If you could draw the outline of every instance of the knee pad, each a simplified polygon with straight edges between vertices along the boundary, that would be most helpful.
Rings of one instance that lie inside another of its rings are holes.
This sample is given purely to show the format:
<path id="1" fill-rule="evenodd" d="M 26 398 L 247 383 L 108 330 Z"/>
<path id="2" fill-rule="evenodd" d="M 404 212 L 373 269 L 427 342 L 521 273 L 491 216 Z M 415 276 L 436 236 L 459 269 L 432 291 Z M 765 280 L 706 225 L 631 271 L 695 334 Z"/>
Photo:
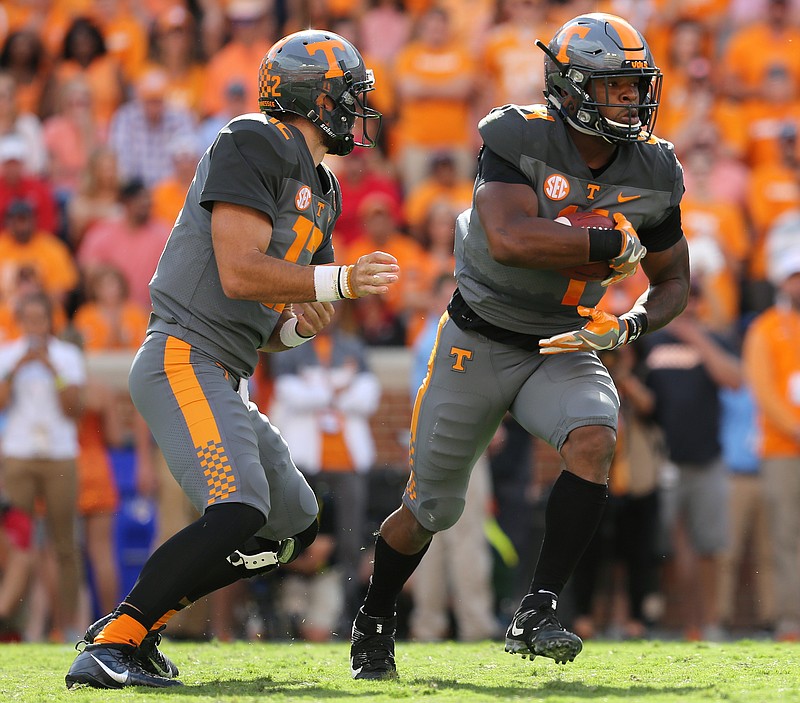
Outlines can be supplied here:
<path id="1" fill-rule="evenodd" d="M 415 515 L 419 523 L 426 529 L 433 532 L 439 532 L 450 528 L 456 523 L 462 514 L 465 506 L 464 498 L 438 498 L 423 501 Z"/>
<path id="2" fill-rule="evenodd" d="M 296 535 L 281 541 L 278 557 L 281 564 L 287 564 L 295 559 L 309 546 L 314 542 L 319 531 L 318 519 L 314 519 L 310 526 Z"/>

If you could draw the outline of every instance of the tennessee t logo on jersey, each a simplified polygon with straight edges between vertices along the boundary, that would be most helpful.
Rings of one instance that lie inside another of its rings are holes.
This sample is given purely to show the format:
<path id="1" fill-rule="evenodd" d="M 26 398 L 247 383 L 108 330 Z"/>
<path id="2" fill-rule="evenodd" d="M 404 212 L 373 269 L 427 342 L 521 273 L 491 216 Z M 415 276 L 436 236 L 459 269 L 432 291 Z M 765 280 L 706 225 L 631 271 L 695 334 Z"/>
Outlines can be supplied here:
<path id="1" fill-rule="evenodd" d="M 467 360 L 471 360 L 473 356 L 473 351 L 460 348 L 453 346 L 450 350 L 449 355 L 455 358 L 455 361 L 452 367 L 453 370 L 459 372 L 465 372 L 464 361 Z"/>

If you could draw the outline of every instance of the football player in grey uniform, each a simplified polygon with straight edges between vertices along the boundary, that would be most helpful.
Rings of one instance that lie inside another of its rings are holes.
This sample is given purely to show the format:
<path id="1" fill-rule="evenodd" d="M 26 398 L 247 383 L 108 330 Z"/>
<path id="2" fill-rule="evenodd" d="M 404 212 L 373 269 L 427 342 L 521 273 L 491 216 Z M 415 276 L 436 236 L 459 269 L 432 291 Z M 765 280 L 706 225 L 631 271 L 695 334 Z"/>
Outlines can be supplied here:
<path id="1" fill-rule="evenodd" d="M 366 597 L 354 621 L 351 642 L 351 674 L 357 680 L 394 677 L 395 598 L 422 558 L 434 534 L 453 525 L 461 514 L 470 472 L 507 411 L 527 430 L 556 448 L 565 462 L 547 503 L 545 536 L 532 582 L 506 632 L 505 650 L 526 657 L 545 656 L 562 663 L 573 660 L 583 647 L 579 637 L 563 628 L 556 615 L 558 597 L 595 530 L 606 504 L 608 471 L 614 453 L 619 400 L 614 384 L 595 352 L 615 348 L 669 322 L 685 308 L 689 287 L 688 249 L 681 228 L 682 169 L 670 144 L 653 136 L 662 76 L 642 35 L 625 20 L 605 13 L 578 16 L 561 27 L 548 45 L 536 42 L 545 52 L 546 104 L 498 107 L 478 123 L 482 144 L 472 206 L 457 219 L 455 248 L 457 289 L 441 321 L 427 376 L 419 390 L 413 412 L 410 439 L 410 476 L 400 507 L 383 522 L 376 541 L 374 569 Z M 617 317 L 596 308 L 607 286 L 635 273 L 640 262 L 650 287 L 630 311 Z M 554 221 L 576 211 L 594 211 L 612 220 L 609 228 L 580 228 Z M 607 276 L 598 281 L 571 279 L 558 270 L 607 261 Z"/>
<path id="2" fill-rule="evenodd" d="M 133 363 L 128 381 L 133 401 L 146 420 L 175 478 L 202 516 L 158 548 L 144 566 L 135 585 L 116 610 L 88 628 L 84 646 L 66 675 L 67 686 L 85 685 L 101 688 L 179 685 L 177 667 L 159 651 L 160 633 L 173 613 L 217 589 L 243 578 L 265 573 L 293 560 L 316 537 L 318 505 L 314 494 L 295 466 L 281 434 L 247 397 L 247 381 L 256 367 L 259 350 L 280 351 L 308 341 L 331 320 L 334 300 L 386 293 L 400 273 L 395 258 L 381 251 L 365 255 L 352 265 L 335 266 L 331 234 L 342 207 L 338 181 L 322 161 L 325 154 L 347 155 L 357 146 L 374 146 L 381 115 L 366 106 L 366 93 L 373 89 L 373 77 L 354 45 L 332 32 L 306 30 L 281 39 L 266 53 L 259 71 L 260 112 L 237 117 L 224 127 L 202 158 L 150 285 L 153 308 L 147 335 Z"/>

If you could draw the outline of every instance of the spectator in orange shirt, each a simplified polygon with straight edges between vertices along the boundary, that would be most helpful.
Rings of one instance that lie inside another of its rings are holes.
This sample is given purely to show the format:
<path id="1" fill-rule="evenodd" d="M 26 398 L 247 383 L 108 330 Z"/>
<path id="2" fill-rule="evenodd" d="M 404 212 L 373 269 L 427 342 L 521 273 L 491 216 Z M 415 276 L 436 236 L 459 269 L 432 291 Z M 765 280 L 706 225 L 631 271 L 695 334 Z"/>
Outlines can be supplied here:
<path id="1" fill-rule="evenodd" d="M 48 63 L 45 49 L 40 38 L 36 32 L 26 29 L 21 29 L 8 34 L 0 50 L 0 69 L 12 76 L 17 87 L 17 107 L 22 113 L 39 114 L 43 91 L 47 80 Z"/>
<path id="2" fill-rule="evenodd" d="M 779 162 L 782 157 L 782 151 L 786 146 L 781 137 L 785 132 L 800 125 L 800 83 L 788 73 L 784 66 L 776 65 L 768 70 L 757 98 L 746 101 L 743 107 L 743 121 L 747 130 L 747 161 L 753 168 L 766 164 Z"/>
<path id="3" fill-rule="evenodd" d="M 741 203 L 729 203 L 716 198 L 713 189 L 715 150 L 713 145 L 700 143 L 682 157 L 686 173 L 691 173 L 681 207 L 683 228 L 690 247 L 693 271 L 702 267 L 695 257 L 707 252 L 706 285 L 714 289 L 710 299 L 721 301 L 719 309 L 702 311 L 701 318 L 706 325 L 718 332 L 724 332 L 732 329 L 740 316 L 740 282 L 751 246 L 751 238 L 745 220 Z"/>
<path id="4" fill-rule="evenodd" d="M 800 498 L 800 345 L 800 248 L 796 247 L 782 252 L 772 263 L 770 273 L 778 292 L 777 302 L 753 321 L 745 335 L 744 352 L 744 367 L 758 408 L 761 433 L 761 473 L 770 523 L 775 571 L 775 602 L 777 607 L 776 640 L 800 641 L 800 512 L 796 509 Z"/>
<path id="5" fill-rule="evenodd" d="M 445 202 L 455 211 L 460 212 L 470 206 L 474 182 L 467 179 L 459 179 L 454 157 L 449 152 L 439 152 L 431 156 L 428 177 L 415 186 L 407 195 L 405 203 L 405 217 L 411 235 L 421 241 L 423 227 L 430 214 L 432 207 L 439 203 Z"/>
<path id="6" fill-rule="evenodd" d="M 425 219 L 421 226 L 419 240 L 426 252 L 430 262 L 430 272 L 432 284 L 443 275 L 454 275 L 455 268 L 454 247 L 455 225 L 456 219 L 462 210 L 446 200 L 439 200 L 433 202 L 427 211 Z"/>
<path id="7" fill-rule="evenodd" d="M 124 100 L 125 88 L 122 71 L 118 60 L 108 52 L 106 42 L 100 30 L 94 22 L 85 17 L 77 17 L 71 23 L 64 37 L 62 51 L 54 71 L 52 78 L 44 93 L 40 114 L 46 117 L 54 113 L 54 100 L 59 91 L 57 87 L 77 75 L 84 75 L 90 87 L 95 116 L 100 125 L 107 127 L 114 112 Z"/>
<path id="8" fill-rule="evenodd" d="M 757 285 L 756 296 L 748 309 L 759 311 L 770 305 L 770 291 L 767 287 L 767 266 L 765 252 L 766 237 L 770 229 L 784 213 L 800 207 L 800 154 L 797 143 L 797 127 L 789 123 L 780 135 L 780 161 L 761 165 L 753 170 L 751 176 L 751 185 L 748 191 L 747 205 L 754 233 L 753 247 L 749 258 L 747 275 L 749 280 Z"/>
<path id="9" fill-rule="evenodd" d="M 147 309 L 129 299 L 127 282 L 122 272 L 112 266 L 99 265 L 93 271 L 87 282 L 87 300 L 79 306 L 71 323 L 80 336 L 84 350 L 90 352 L 117 350 L 135 350 L 140 344 L 146 332 L 148 316 Z"/>
<path id="10" fill-rule="evenodd" d="M 54 234 L 59 230 L 58 216 L 55 198 L 47 182 L 41 178 L 25 173 L 24 161 L 26 152 L 26 145 L 22 138 L 17 135 L 8 135 L 0 138 L 0 223 L 4 222 L 6 211 L 11 201 L 18 199 L 26 200 L 33 205 L 36 215 L 36 228 Z"/>
<path id="11" fill-rule="evenodd" d="M 41 295 L 47 295 L 38 273 L 32 266 L 22 266 L 16 272 L 16 281 L 12 281 L 4 290 L 0 290 L 0 344 L 17 338 L 23 334 L 19 326 L 16 317 L 16 309 L 19 302 L 28 296 L 34 294 Z M 59 337 L 67 327 L 67 318 L 64 306 L 53 304 L 53 332 Z"/>
<path id="12" fill-rule="evenodd" d="M 257 111 L 257 85 L 250 77 L 256 74 L 263 58 L 274 41 L 276 31 L 272 0 L 229 0 L 226 9 L 226 14 L 230 27 L 230 41 L 212 56 L 208 64 L 204 95 L 203 116 L 209 116 L 218 113 L 222 108 L 222 97 L 225 87 L 233 81 L 240 83 L 246 90 L 245 106 L 247 111 Z"/>
<path id="13" fill-rule="evenodd" d="M 136 11 L 141 12 L 140 8 L 134 8 L 132 0 L 92 0 L 92 17 L 96 22 L 102 33 L 111 56 L 115 57 L 119 63 L 126 82 L 132 82 L 143 70 L 148 50 L 148 34 L 141 16 L 137 16 Z"/>
<path id="14" fill-rule="evenodd" d="M 200 62 L 195 39 L 194 23 L 191 14 L 181 5 L 172 5 L 157 16 L 153 24 L 151 65 L 155 64 L 165 72 L 167 79 L 167 100 L 177 107 L 190 111 L 195 115 L 201 115 L 205 91 L 206 69 Z"/>
<path id="15" fill-rule="evenodd" d="M 777 67 L 782 67 L 795 83 L 796 89 L 800 87 L 800 53 L 797 49 L 800 44 L 800 29 L 791 22 L 789 3 L 785 0 L 769 0 L 765 17 L 735 31 L 729 41 L 722 57 L 724 92 L 732 98 L 741 100 L 758 97 L 769 72 Z"/>
<path id="16" fill-rule="evenodd" d="M 659 116 L 657 133 L 675 144 L 676 153 L 680 154 L 698 140 L 698 132 L 703 135 L 713 129 L 720 156 L 730 159 L 743 159 L 746 151 L 747 127 L 743 120 L 742 106 L 720 95 L 708 60 L 697 57 L 688 63 L 682 80 L 671 84 L 668 92 L 662 92 L 661 104 L 665 109 Z M 744 195 L 737 191 L 731 198 L 740 198 Z"/>
<path id="17" fill-rule="evenodd" d="M 338 260 L 356 260 L 361 256 L 376 250 L 390 252 L 397 260 L 403 272 L 402 278 L 381 300 L 385 307 L 385 312 L 396 320 L 406 331 L 401 343 L 412 344 L 421 328 L 421 316 L 429 306 L 429 293 L 432 279 L 431 262 L 422 246 L 411 237 L 399 230 L 393 215 L 393 204 L 391 198 L 385 194 L 375 193 L 364 199 L 360 205 L 359 214 L 363 224 L 363 235 L 346 248 L 342 258 L 337 255 Z M 377 306 L 368 306 L 369 313 L 374 313 Z M 356 301 L 357 312 L 363 309 Z"/>
<path id="18" fill-rule="evenodd" d="M 547 4 L 541 0 L 504 0 L 499 4 L 502 20 L 488 33 L 483 49 L 483 63 L 485 74 L 482 78 L 482 114 L 486 114 L 491 108 L 509 103 L 520 104 L 541 103 L 544 87 L 544 72 L 531 70 L 531 65 L 538 65 L 541 61 L 540 51 L 534 43 L 537 38 L 550 36 L 553 30 L 547 24 Z"/>
<path id="19" fill-rule="evenodd" d="M 444 10 L 434 7 L 423 14 L 418 21 L 414 40 L 398 55 L 395 67 L 396 82 L 399 99 L 399 115 L 389 142 L 397 144 L 397 156 L 404 188 L 408 192 L 425 177 L 431 150 L 448 150 L 453 154 L 460 178 L 474 178 L 477 155 L 472 145 L 473 131 L 470 121 L 471 99 L 474 93 L 475 66 L 469 51 L 452 39 L 449 16 Z"/>
<path id="20" fill-rule="evenodd" d="M 187 190 L 193 178 L 201 152 L 194 137 L 186 135 L 175 140 L 168 148 L 173 163 L 173 172 L 171 176 L 158 182 L 153 189 L 153 217 L 168 222 L 174 222 L 184 202 Z"/>
<path id="21" fill-rule="evenodd" d="M 53 304 L 62 305 L 67 295 L 78 284 L 78 272 L 68 248 L 61 240 L 37 228 L 35 217 L 35 208 L 29 201 L 18 199 L 11 202 L 5 212 L 5 228 L 0 235 L 0 299 L 12 298 L 18 279 L 20 269 L 26 268 L 33 271 Z"/>

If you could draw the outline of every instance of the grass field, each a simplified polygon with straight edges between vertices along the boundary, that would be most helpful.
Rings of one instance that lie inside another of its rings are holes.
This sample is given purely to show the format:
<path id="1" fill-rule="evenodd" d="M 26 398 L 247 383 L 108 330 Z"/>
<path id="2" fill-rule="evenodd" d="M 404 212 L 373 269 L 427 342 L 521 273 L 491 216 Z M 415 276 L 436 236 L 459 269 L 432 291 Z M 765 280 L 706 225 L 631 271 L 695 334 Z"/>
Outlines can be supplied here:
<path id="1" fill-rule="evenodd" d="M 355 700 L 365 702 L 422 701 L 429 703 L 473 703 L 493 701 L 540 701 L 548 703 L 639 701 L 646 703 L 724 701 L 728 703 L 800 703 L 800 645 L 745 641 L 722 644 L 659 642 L 633 643 L 589 642 L 574 663 L 562 667 L 541 657 L 532 662 L 505 653 L 501 644 L 490 642 L 474 644 L 398 644 L 399 680 L 384 682 L 353 681 L 349 675 L 346 644 L 264 643 L 205 644 L 165 642 L 165 650 L 181 668 L 184 687 L 168 689 L 131 688 L 117 691 L 89 689 L 66 690 L 63 678 L 76 652 L 68 645 L 0 645 L 0 702 L 19 702 L 168 701 L 172 703 L 242 703 L 256 701 L 275 703 Z"/>

